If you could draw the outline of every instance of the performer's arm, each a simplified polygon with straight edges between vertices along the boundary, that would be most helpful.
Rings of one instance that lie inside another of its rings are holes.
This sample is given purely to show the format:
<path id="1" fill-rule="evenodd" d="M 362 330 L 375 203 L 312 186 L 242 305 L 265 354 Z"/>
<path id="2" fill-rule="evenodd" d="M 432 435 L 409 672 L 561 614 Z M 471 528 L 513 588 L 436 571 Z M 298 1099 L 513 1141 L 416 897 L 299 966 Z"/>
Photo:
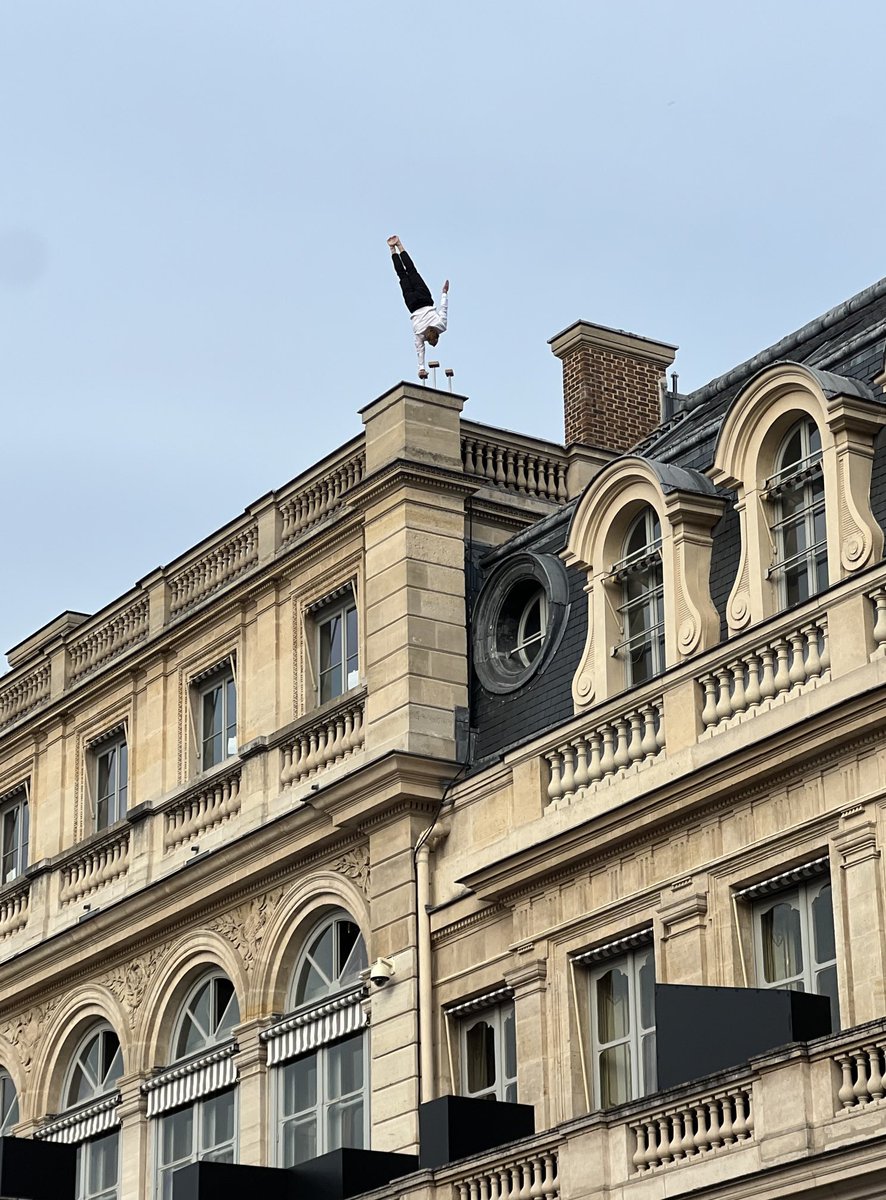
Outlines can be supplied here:
<path id="1" fill-rule="evenodd" d="M 418 359 L 419 371 L 425 370 L 425 341 L 422 335 L 416 332 L 415 337 L 415 346 Z"/>
<path id="2" fill-rule="evenodd" d="M 447 329 L 448 311 L 448 301 L 449 281 L 445 280 L 437 310 L 441 319 L 440 323 L 438 327 L 442 333 Z"/>

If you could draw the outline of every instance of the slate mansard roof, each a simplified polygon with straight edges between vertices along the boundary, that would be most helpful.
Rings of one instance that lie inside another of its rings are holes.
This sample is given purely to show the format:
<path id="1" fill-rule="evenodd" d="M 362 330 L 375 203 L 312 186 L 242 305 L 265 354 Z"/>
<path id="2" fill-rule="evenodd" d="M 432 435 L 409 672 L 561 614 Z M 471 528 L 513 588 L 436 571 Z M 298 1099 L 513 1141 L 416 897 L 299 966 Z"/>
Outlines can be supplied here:
<path id="1" fill-rule="evenodd" d="M 873 383 L 886 364 L 886 277 L 692 393 L 671 398 L 675 412 L 630 453 L 678 468 L 705 472 L 713 462 L 717 436 L 732 401 L 758 373 L 777 363 L 796 362 L 814 370 L 825 393 L 847 392 L 886 403 L 886 397 Z M 587 602 L 584 573 L 568 568 L 570 601 L 565 634 L 554 655 L 524 687 L 503 696 L 492 696 L 472 674 L 471 721 L 477 732 L 474 760 L 478 766 L 573 717 L 571 683 L 579 663 L 587 632 Z M 508 556 L 520 552 L 557 555 L 564 547 L 577 499 L 484 556 L 483 549 L 475 546 L 469 580 L 469 602 L 472 612 L 483 582 Z M 710 582 L 712 600 L 721 616 L 721 639 L 727 640 L 726 604 L 739 564 L 739 521 L 730 502 L 713 532 L 714 546 Z M 877 440 L 871 487 L 873 512 L 880 525 L 886 529 L 886 429 Z"/>

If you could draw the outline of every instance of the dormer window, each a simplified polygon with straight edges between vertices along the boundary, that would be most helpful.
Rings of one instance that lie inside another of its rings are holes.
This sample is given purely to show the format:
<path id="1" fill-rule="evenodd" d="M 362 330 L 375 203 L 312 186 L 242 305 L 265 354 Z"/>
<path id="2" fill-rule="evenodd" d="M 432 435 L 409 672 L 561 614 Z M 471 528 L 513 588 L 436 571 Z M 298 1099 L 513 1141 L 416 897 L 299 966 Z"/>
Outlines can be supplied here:
<path id="1" fill-rule="evenodd" d="M 777 578 L 782 606 L 787 607 L 801 603 L 828 587 L 827 539 L 825 516 L 825 485 L 822 464 L 821 434 L 814 421 L 805 417 L 789 430 L 778 455 L 776 473 L 766 482 L 765 492 L 773 507 L 775 519 L 772 527 L 776 558 L 769 574 Z"/>
<path id="2" fill-rule="evenodd" d="M 612 567 L 611 577 L 621 585 L 622 600 L 619 608 L 624 639 L 614 650 L 623 657 L 625 665 L 625 682 L 627 686 L 634 686 L 652 679 L 665 668 L 664 594 L 661 552 L 661 527 L 657 513 L 647 505 L 629 528 L 624 547 L 624 558 Z"/>

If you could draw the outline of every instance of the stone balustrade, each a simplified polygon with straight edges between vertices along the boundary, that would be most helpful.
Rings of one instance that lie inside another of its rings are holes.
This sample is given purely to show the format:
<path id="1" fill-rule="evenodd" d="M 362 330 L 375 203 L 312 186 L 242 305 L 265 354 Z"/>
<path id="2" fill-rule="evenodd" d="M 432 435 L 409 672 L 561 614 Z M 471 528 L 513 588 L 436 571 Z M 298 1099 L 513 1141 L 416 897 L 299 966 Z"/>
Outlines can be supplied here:
<path id="1" fill-rule="evenodd" d="M 763 711 L 814 688 L 830 678 L 830 656 L 826 615 L 818 615 L 761 644 L 731 656 L 719 667 L 701 676 L 698 681 L 703 695 L 701 718 L 705 736 L 710 736 L 731 727 L 747 717 Z"/>
<path id="2" fill-rule="evenodd" d="M 355 754 L 364 744 L 364 726 L 365 692 L 347 699 L 301 728 L 281 745 L 282 764 L 280 778 L 281 786 L 286 789 Z"/>
<path id="3" fill-rule="evenodd" d="M 365 452 L 360 450 L 334 466 L 331 470 L 305 485 L 280 503 L 281 538 L 284 543 L 315 524 L 339 506 L 344 495 L 360 483 L 365 473 Z"/>
<path id="4" fill-rule="evenodd" d="M 527 1153 L 508 1159 L 467 1178 L 457 1180 L 453 1186 L 458 1200 L 539 1200 L 543 1197 L 552 1199 L 559 1196 L 558 1154 L 555 1148 L 543 1152 Z"/>
<path id="5" fill-rule="evenodd" d="M 125 874 L 129 866 L 130 831 L 127 827 L 91 844 L 62 863 L 60 870 L 60 881 L 59 902 L 63 906 L 85 898 L 95 892 L 104 885 Z"/>
<path id="6" fill-rule="evenodd" d="M 51 668 L 47 661 L 37 667 L 0 686 L 0 728 L 12 723 L 22 717 L 49 698 L 50 692 Z"/>
<path id="7" fill-rule="evenodd" d="M 886 1096 L 886 1038 L 881 1034 L 870 1042 L 839 1054 L 834 1059 L 841 1072 L 841 1082 L 837 1096 L 841 1110 L 853 1110 L 875 1104 L 881 1104 Z"/>
<path id="8" fill-rule="evenodd" d="M 25 879 L 6 887 L 0 895 L 0 939 L 5 938 L 27 924 L 28 918 L 30 898 L 30 882 Z"/>
<path id="9" fill-rule="evenodd" d="M 258 558 L 258 531 L 255 523 L 226 540 L 171 577 L 169 581 L 170 595 L 170 613 L 175 615 L 187 609 L 220 587 L 243 573 L 256 563 Z"/>
<path id="10" fill-rule="evenodd" d="M 665 746 L 665 736 L 662 697 L 647 701 L 616 717 L 604 720 L 590 729 L 575 734 L 565 743 L 545 755 L 549 766 L 549 782 L 547 790 L 551 808 L 561 807 L 580 799 L 583 795 L 645 766 L 662 754 Z"/>
<path id="11" fill-rule="evenodd" d="M 69 644 L 71 680 L 76 680 L 141 640 L 147 635 L 149 626 L 149 599 L 146 593 L 95 628 L 76 638 Z"/>
<path id="12" fill-rule="evenodd" d="M 886 586 L 880 586 L 868 594 L 869 599 L 873 606 L 874 614 L 873 634 L 874 646 L 872 658 L 886 657 Z"/>
<path id="13" fill-rule="evenodd" d="M 495 432 L 493 437 L 470 433 L 462 436 L 462 463 L 465 474 L 479 477 L 489 483 L 516 492 L 561 504 L 568 498 L 566 476 L 568 463 L 565 456 L 558 457 L 553 454 L 544 454 L 530 448 L 505 442 L 499 430 Z"/>
<path id="14" fill-rule="evenodd" d="M 184 795 L 178 798 L 165 810 L 164 849 L 168 852 L 199 835 L 215 828 L 239 813 L 241 803 L 240 794 L 241 769 L 239 763 L 235 767 L 197 784 Z"/>
<path id="15" fill-rule="evenodd" d="M 754 1134 L 752 1087 L 748 1084 L 657 1112 L 647 1118 L 633 1121 L 631 1127 L 635 1148 L 631 1161 L 635 1173 L 644 1173 L 732 1147 L 751 1140 Z"/>

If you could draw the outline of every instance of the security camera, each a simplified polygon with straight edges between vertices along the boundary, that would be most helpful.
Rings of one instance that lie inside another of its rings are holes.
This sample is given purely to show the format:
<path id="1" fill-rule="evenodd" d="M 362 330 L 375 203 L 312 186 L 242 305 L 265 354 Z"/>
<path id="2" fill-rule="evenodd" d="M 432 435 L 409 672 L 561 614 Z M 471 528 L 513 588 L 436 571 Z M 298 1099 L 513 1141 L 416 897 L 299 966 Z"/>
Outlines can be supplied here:
<path id="1" fill-rule="evenodd" d="M 369 977 L 373 985 L 380 988 L 385 986 L 390 980 L 394 973 L 394 963 L 389 959 L 380 957 L 369 967 Z"/>

